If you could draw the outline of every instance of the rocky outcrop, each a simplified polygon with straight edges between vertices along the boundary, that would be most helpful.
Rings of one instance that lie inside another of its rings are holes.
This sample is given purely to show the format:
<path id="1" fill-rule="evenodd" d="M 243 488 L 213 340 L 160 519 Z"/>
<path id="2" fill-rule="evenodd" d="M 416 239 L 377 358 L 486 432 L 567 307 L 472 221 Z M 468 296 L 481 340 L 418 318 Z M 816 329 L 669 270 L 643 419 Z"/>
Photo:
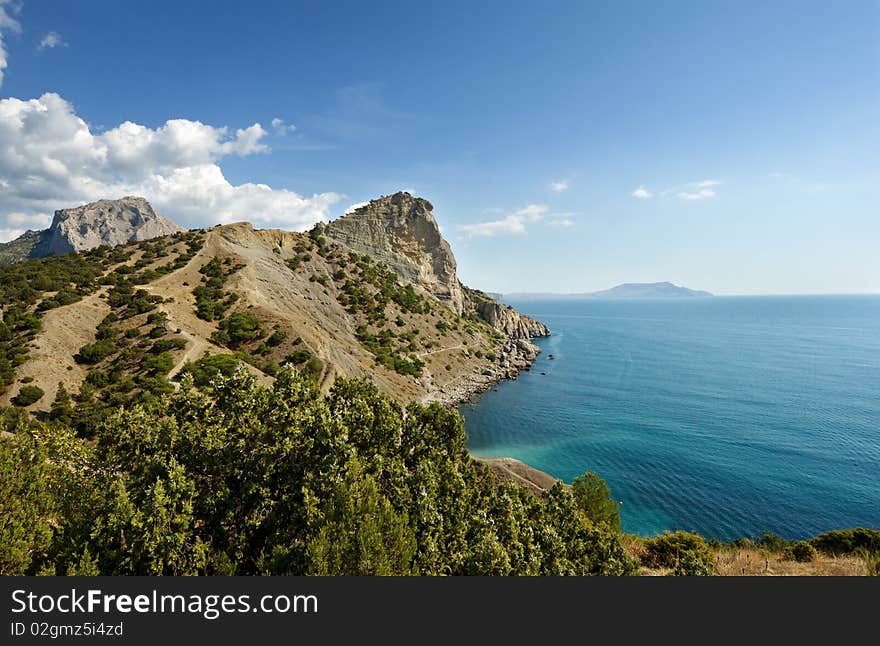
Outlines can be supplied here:
<path id="1" fill-rule="evenodd" d="M 433 207 L 426 199 L 414 197 L 405 191 L 371 201 L 329 224 L 316 225 L 322 235 L 359 253 L 367 254 L 389 266 L 405 282 L 414 283 L 446 304 L 459 315 L 464 312 L 464 294 L 456 273 L 456 262 L 449 244 L 442 237 L 433 214 Z"/>
<path id="2" fill-rule="evenodd" d="M 50 228 L 41 233 L 40 239 L 30 253 L 30 257 L 42 257 L 86 250 L 103 245 L 113 246 L 132 241 L 141 241 L 182 231 L 181 227 L 156 212 L 145 198 L 129 196 L 116 200 L 102 200 L 79 207 L 57 210 Z"/>
<path id="3" fill-rule="evenodd" d="M 499 303 L 493 300 L 485 300 L 474 303 L 474 309 L 483 320 L 509 337 L 515 339 L 526 339 L 547 336 L 551 335 L 549 329 L 542 323 L 526 315 L 519 313 L 510 306 Z"/>
<path id="4" fill-rule="evenodd" d="M 510 338 L 519 339 L 548 336 L 550 332 L 545 325 L 498 302 L 485 293 L 464 287 L 456 275 L 456 262 L 449 244 L 443 239 L 433 214 L 433 206 L 427 200 L 415 197 L 404 191 L 372 201 L 329 224 L 316 225 L 318 233 L 359 253 L 367 254 L 391 267 L 403 282 L 413 283 L 445 303 L 458 314 L 464 316 L 474 313 Z"/>

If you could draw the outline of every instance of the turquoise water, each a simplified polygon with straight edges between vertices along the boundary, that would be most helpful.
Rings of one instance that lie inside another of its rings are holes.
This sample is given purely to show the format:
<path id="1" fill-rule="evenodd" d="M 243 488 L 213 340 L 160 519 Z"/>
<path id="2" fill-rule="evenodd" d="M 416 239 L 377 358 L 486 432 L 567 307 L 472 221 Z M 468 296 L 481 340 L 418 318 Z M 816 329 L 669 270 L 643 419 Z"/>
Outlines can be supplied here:
<path id="1" fill-rule="evenodd" d="M 511 304 L 548 324 L 554 336 L 539 341 L 543 352 L 531 370 L 462 406 L 472 453 L 485 456 L 512 456 L 567 481 L 589 469 L 603 476 L 620 502 L 624 530 L 648 536 L 666 529 L 684 529 L 725 540 L 772 531 L 789 538 L 802 538 L 835 528 L 880 525 L 880 296 L 717 297 L 708 299 L 537 301 Z"/>

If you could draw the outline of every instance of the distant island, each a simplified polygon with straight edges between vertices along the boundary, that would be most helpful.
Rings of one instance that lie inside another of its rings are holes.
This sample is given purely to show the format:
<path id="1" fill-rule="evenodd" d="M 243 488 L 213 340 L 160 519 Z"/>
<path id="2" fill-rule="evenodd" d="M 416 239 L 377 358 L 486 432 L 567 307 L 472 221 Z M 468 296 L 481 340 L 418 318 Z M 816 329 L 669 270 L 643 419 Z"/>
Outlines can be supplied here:
<path id="1" fill-rule="evenodd" d="M 710 297 L 714 295 L 707 291 L 691 289 L 665 281 L 653 283 L 625 283 L 606 290 L 584 293 L 557 294 L 553 293 L 512 293 L 503 295 L 505 300 L 532 300 L 555 299 L 618 298 L 679 298 Z"/>

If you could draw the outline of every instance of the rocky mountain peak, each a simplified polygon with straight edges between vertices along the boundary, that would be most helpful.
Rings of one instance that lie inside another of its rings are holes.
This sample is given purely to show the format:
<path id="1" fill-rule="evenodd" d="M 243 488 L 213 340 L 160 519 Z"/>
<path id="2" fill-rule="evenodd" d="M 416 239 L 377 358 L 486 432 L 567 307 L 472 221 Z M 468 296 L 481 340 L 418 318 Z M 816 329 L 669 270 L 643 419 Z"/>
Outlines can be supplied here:
<path id="1" fill-rule="evenodd" d="M 458 314 L 462 314 L 465 306 L 463 290 L 456 274 L 456 262 L 450 246 L 443 238 L 433 214 L 433 207 L 429 201 L 404 192 L 400 192 L 376 199 L 327 224 L 317 225 L 322 235 L 346 246 L 356 252 L 367 254 L 388 265 L 401 279 L 418 285 L 445 303 Z"/>
<path id="2" fill-rule="evenodd" d="M 549 331 L 544 325 L 501 304 L 484 293 L 464 287 L 458 279 L 456 271 L 457 266 L 451 247 L 442 236 L 434 216 L 432 204 L 428 201 L 405 192 L 399 192 L 372 201 L 327 224 L 316 225 L 322 235 L 359 253 L 368 255 L 388 265 L 402 281 L 413 283 L 442 301 L 458 314 L 464 316 L 475 314 L 509 337 L 519 339 L 549 335 Z"/>
<path id="3" fill-rule="evenodd" d="M 50 255 L 82 251 L 102 245 L 114 246 L 131 241 L 139 241 L 170 234 L 183 230 L 180 226 L 156 212 L 144 197 L 128 196 L 115 200 L 104 199 L 78 207 L 56 210 L 53 221 L 31 253 L 31 257 L 42 257 Z"/>

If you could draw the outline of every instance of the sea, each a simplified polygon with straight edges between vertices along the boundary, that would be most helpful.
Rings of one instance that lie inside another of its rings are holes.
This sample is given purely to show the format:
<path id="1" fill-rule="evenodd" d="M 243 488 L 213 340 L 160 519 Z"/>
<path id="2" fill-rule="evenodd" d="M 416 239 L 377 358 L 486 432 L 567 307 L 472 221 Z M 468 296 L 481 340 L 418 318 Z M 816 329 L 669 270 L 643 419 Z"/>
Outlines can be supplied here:
<path id="1" fill-rule="evenodd" d="M 880 296 L 837 296 L 709 297 L 705 298 L 540 300 L 509 303 L 548 325 L 553 335 L 536 341 L 543 351 L 534 365 L 515 380 L 503 382 L 462 406 L 471 453 L 480 456 L 510 456 L 568 482 L 588 470 L 604 477 L 620 506 L 623 531 L 645 536 L 679 529 L 726 541 L 770 531 L 789 539 L 806 538 L 831 529 L 880 526 Z"/>

